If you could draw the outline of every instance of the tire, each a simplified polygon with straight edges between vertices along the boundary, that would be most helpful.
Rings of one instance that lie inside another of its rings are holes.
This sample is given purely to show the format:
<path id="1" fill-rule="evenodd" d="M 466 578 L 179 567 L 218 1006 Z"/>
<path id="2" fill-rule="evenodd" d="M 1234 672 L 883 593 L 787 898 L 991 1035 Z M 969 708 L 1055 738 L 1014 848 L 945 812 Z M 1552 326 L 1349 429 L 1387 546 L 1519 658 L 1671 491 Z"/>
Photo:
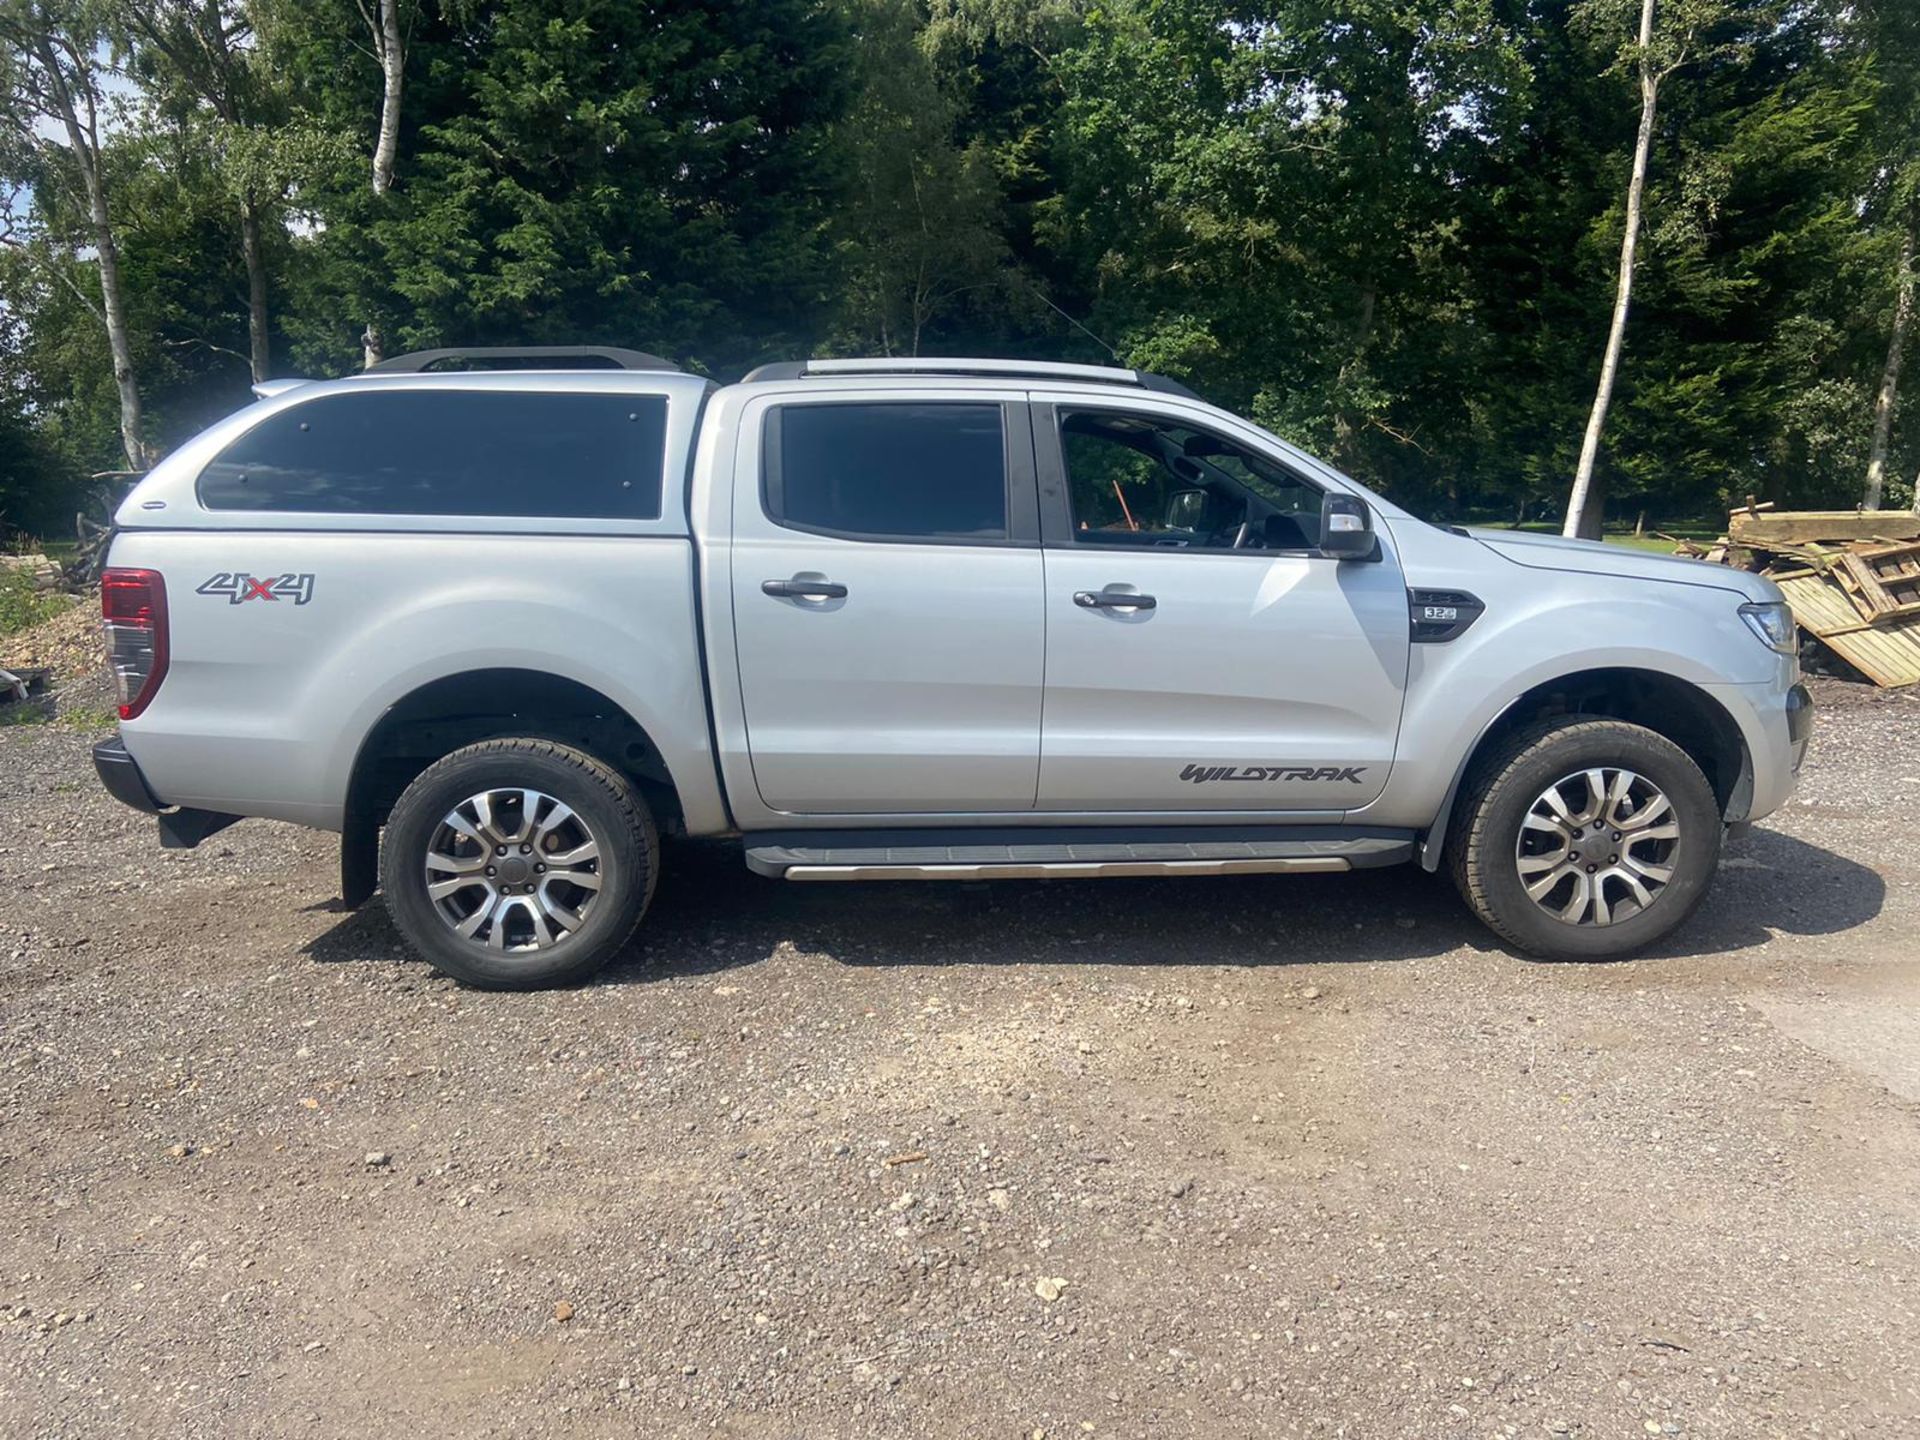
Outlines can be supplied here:
<path id="1" fill-rule="evenodd" d="M 657 875 L 658 832 L 642 798 L 626 778 L 586 753 L 546 740 L 517 738 L 486 741 L 457 750 L 431 765 L 408 786 L 391 812 L 382 838 L 381 879 L 391 915 L 407 942 L 436 968 L 473 987 L 521 991 L 577 983 L 599 970 L 627 944 L 650 902 Z M 429 893 L 434 876 L 443 894 Z"/>
<path id="2" fill-rule="evenodd" d="M 1725 827 L 1714 793 L 1698 766 L 1681 748 L 1649 729 L 1621 721 L 1560 717 L 1524 728 L 1495 745 L 1472 766 L 1446 842 L 1454 880 L 1470 908 L 1496 934 L 1522 952 L 1550 960 L 1595 961 L 1629 956 L 1667 935 L 1686 920 L 1703 898 L 1718 862 Z M 1596 804 L 1590 773 L 1604 781 Z"/>

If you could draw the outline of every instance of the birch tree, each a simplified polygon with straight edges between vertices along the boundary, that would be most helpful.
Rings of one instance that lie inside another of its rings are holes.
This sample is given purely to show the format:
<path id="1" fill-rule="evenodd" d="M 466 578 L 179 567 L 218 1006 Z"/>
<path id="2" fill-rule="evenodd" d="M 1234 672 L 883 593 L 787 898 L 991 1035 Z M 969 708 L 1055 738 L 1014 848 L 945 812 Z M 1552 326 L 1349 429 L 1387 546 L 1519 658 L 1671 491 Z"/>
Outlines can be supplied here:
<path id="1" fill-rule="evenodd" d="M 1875 399 L 1866 479 L 1861 504 L 1867 510 L 1879 510 L 1883 499 L 1887 455 L 1906 340 L 1913 313 L 1915 296 L 1914 249 L 1914 229 L 1910 223 L 1902 237 L 1895 274 L 1895 298 L 1888 349 Z"/>
<path id="2" fill-rule="evenodd" d="M 0 122 L 6 133 L 9 167 L 32 185 L 66 188 L 87 220 L 87 235 L 99 283 L 99 300 L 82 296 L 107 333 L 119 410 L 119 433 L 129 469 L 144 470 L 152 460 L 145 439 L 118 242 L 102 158 L 103 125 L 107 106 L 104 14 L 86 0 L 5 0 L 0 5 Z M 8 242 L 20 248 L 46 238 L 11 233 L 15 213 L 10 209 Z"/>
<path id="3" fill-rule="evenodd" d="M 1594 486 L 1595 468 L 1624 350 L 1642 220 L 1642 207 L 1650 163 L 1661 85 L 1697 57 L 1702 31 L 1726 14 L 1725 0 L 1588 0 L 1579 9 L 1580 20 L 1597 33 L 1617 33 L 1635 2 L 1638 7 L 1637 36 L 1621 47 L 1615 65 L 1636 75 L 1640 101 L 1639 120 L 1628 187 L 1615 297 L 1597 387 L 1584 434 L 1562 534 L 1570 537 L 1599 538 L 1603 508 Z"/>
<path id="4" fill-rule="evenodd" d="M 371 38 L 372 52 L 382 72 L 382 98 L 371 172 L 371 190 L 377 202 L 391 191 L 397 159 L 406 56 L 406 35 L 401 14 L 402 0 L 355 0 Z M 385 358 L 385 337 L 376 319 L 369 319 L 362 337 L 364 367 L 371 368 Z"/>
<path id="5" fill-rule="evenodd" d="M 253 65 L 253 26 L 245 10 L 233 0 L 124 0 L 124 14 L 159 101 L 173 112 L 174 123 L 193 125 L 203 112 L 212 119 L 210 139 L 220 155 L 219 173 L 233 198 L 240 247 L 248 281 L 249 363 L 253 381 L 266 380 L 270 372 L 269 278 L 262 233 L 263 218 L 286 194 L 285 166 L 275 163 L 278 138 L 264 128 L 263 84 Z"/>

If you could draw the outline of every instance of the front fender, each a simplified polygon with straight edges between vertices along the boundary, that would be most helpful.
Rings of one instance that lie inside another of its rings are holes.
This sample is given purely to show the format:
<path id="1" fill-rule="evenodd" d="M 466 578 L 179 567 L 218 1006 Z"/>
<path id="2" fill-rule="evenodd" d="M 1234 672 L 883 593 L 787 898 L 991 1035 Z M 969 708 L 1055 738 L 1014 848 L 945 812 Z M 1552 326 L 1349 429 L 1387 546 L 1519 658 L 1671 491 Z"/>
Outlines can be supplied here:
<path id="1" fill-rule="evenodd" d="M 1467 760 L 1494 723 L 1525 693 L 1590 670 L 1648 671 L 1695 686 L 1735 723 L 1750 748 L 1758 740 L 1744 718 L 1725 707 L 1714 687 L 1776 683 L 1782 660 L 1753 637 L 1739 614 L 1740 595 L 1708 588 L 1560 574 L 1545 586 L 1534 577 L 1517 585 L 1497 573 L 1492 584 L 1453 579 L 1448 588 L 1471 588 L 1488 605 L 1484 616 L 1454 642 L 1415 644 L 1395 763 L 1387 788 L 1371 805 L 1348 814 L 1355 821 L 1426 829 L 1440 822 Z"/>

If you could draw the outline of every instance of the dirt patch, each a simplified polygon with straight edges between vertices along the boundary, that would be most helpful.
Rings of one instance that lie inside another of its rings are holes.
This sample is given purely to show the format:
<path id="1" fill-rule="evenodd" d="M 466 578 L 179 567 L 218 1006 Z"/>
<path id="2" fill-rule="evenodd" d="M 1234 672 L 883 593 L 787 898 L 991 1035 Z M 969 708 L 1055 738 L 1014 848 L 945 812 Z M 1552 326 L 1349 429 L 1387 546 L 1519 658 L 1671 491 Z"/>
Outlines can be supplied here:
<path id="1" fill-rule="evenodd" d="M 1920 713 L 1878 703 L 1823 713 L 1800 797 L 1780 817 L 1736 840 L 1704 911 L 1656 956 L 1605 967 L 1535 965 L 1496 949 L 1443 884 L 1417 874 L 957 886 L 784 886 L 750 877 L 727 845 L 677 845 L 632 955 L 587 989 L 522 997 L 462 991 L 406 956 L 380 908 L 339 914 L 329 838 L 268 823 L 239 826 L 192 853 L 159 851 L 149 823 L 98 791 L 81 737 L 46 727 L 0 732 L 0 1431 L 51 1435 L 716 1435 L 1529 1436 L 1912 1434 L 1920 1423 L 1920 1340 L 1908 1321 L 1920 1269 L 1920 1113 L 1910 1089 L 1920 913 Z"/>

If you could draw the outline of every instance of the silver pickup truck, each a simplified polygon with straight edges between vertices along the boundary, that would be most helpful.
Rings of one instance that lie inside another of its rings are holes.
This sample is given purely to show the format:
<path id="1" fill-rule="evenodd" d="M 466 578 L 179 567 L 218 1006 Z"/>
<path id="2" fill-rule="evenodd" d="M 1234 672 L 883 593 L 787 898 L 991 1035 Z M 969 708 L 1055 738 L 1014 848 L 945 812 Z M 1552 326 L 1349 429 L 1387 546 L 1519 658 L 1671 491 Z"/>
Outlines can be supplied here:
<path id="1" fill-rule="evenodd" d="M 1238 875 L 1447 864 L 1472 910 L 1514 947 L 1550 958 L 1604 958 L 1642 948 L 1686 919 L 1714 874 L 1726 825 L 1765 816 L 1789 796 L 1812 723 L 1790 612 L 1763 577 L 1582 542 L 1430 525 L 1265 431 L 1147 372 L 995 360 L 829 360 L 768 366 L 725 388 L 634 351 L 422 352 L 341 381 L 264 383 L 259 400 L 178 449 L 135 488 L 119 513 L 102 600 L 122 724 L 95 761 L 114 795 L 157 816 L 163 844 L 189 847 L 241 817 L 267 817 L 339 832 L 344 900 L 358 906 L 380 887 L 404 936 L 434 965 L 476 986 L 527 987 L 580 980 L 619 952 L 648 908 L 662 835 L 737 837 L 751 871 L 793 881 Z"/>

